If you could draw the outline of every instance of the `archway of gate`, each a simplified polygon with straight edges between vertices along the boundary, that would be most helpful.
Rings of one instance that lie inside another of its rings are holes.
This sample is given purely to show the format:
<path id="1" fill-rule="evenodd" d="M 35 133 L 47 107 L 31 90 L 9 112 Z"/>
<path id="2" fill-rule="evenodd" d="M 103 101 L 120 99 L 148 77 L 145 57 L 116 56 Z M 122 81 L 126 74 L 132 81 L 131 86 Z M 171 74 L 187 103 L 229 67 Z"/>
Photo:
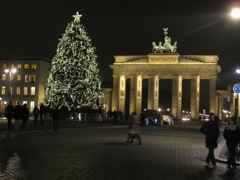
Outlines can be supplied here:
<path id="1" fill-rule="evenodd" d="M 158 108 L 154 110 L 156 110 L 168 112 L 169 110 L 171 113 L 172 101 L 172 80 L 170 79 L 163 79 L 159 80 L 159 84 L 161 84 L 161 86 L 159 86 L 158 93 L 159 98 L 158 103 Z M 182 82 L 182 114 L 189 114 L 191 117 L 191 80 L 185 78 Z M 199 113 L 205 113 L 209 112 L 209 96 L 208 92 L 209 86 L 209 80 L 201 80 L 200 83 L 200 92 L 199 109 Z M 148 85 L 148 79 L 143 79 L 142 82 L 142 107 L 141 112 L 148 109 L 148 90 L 149 92 Z M 130 78 L 126 80 L 126 95 L 125 108 L 125 112 L 128 116 L 131 112 L 129 112 L 130 96 L 130 88 L 131 80 Z"/>

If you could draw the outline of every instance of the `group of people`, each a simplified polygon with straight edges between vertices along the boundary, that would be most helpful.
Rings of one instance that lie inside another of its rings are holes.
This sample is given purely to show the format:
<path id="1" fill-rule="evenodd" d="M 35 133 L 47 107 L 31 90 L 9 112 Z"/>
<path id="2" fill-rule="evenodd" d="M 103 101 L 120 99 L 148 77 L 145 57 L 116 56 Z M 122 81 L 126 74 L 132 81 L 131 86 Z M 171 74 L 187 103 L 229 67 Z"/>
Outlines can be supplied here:
<path id="1" fill-rule="evenodd" d="M 5 110 L 5 115 L 7 119 L 8 123 L 8 129 L 9 131 L 12 130 L 12 120 L 14 117 L 15 121 L 15 131 L 20 130 L 24 131 L 25 129 L 26 123 L 29 119 L 29 110 L 26 103 L 22 106 L 21 106 L 18 101 L 15 107 L 12 105 L 12 101 L 10 101 Z"/>
<path id="2" fill-rule="evenodd" d="M 42 102 L 40 105 L 40 110 L 37 106 L 35 107 L 34 107 L 33 111 L 34 121 L 34 125 L 37 125 L 37 123 L 39 115 L 40 115 L 40 125 L 43 125 L 43 122 L 46 116 L 46 112 L 47 112 L 46 108 Z"/>
<path id="3" fill-rule="evenodd" d="M 5 115 L 7 119 L 8 123 L 8 129 L 9 131 L 12 130 L 12 120 L 15 119 L 15 129 L 13 130 L 17 131 L 19 130 L 24 131 L 26 126 L 26 122 L 30 119 L 29 118 L 30 113 L 26 103 L 25 103 L 22 107 L 18 101 L 15 107 L 14 107 L 12 103 L 12 101 L 10 101 L 5 110 Z M 33 109 L 34 125 L 38 125 L 38 119 L 40 115 L 40 121 L 39 125 L 43 125 L 44 121 L 45 118 L 48 111 L 46 107 L 42 102 L 39 109 L 37 106 Z M 51 111 L 53 122 L 53 128 L 54 132 L 58 132 L 59 130 L 59 123 L 60 111 L 59 109 L 55 107 L 56 108 L 51 109 Z"/>
<path id="4" fill-rule="evenodd" d="M 218 146 L 217 139 L 218 141 L 219 133 L 219 126 L 218 124 L 216 115 L 210 112 L 209 121 L 205 122 L 201 127 L 200 130 L 204 135 L 205 133 L 205 138 L 206 146 L 209 150 L 206 160 L 206 163 L 208 167 L 212 168 L 216 168 L 216 161 L 214 155 L 214 151 Z M 236 169 L 236 159 L 235 161 L 236 150 L 237 146 L 240 141 L 240 133 L 239 118 L 232 117 L 227 119 L 227 124 L 223 132 L 223 137 L 225 138 L 228 151 L 227 167 L 230 169 Z"/>

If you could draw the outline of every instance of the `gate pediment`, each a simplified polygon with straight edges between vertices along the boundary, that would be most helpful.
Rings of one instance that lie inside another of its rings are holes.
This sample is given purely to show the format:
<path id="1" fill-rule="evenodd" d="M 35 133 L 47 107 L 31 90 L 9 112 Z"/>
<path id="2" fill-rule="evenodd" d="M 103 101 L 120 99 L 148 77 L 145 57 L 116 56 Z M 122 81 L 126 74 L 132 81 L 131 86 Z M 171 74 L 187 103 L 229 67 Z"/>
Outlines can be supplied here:
<path id="1" fill-rule="evenodd" d="M 162 54 L 158 54 L 154 53 L 155 54 L 149 54 L 148 57 L 148 63 L 152 64 L 156 63 L 157 64 L 174 64 L 178 63 L 179 59 L 179 57 L 180 55 L 176 53 L 174 54 L 165 54 L 167 53 Z"/>

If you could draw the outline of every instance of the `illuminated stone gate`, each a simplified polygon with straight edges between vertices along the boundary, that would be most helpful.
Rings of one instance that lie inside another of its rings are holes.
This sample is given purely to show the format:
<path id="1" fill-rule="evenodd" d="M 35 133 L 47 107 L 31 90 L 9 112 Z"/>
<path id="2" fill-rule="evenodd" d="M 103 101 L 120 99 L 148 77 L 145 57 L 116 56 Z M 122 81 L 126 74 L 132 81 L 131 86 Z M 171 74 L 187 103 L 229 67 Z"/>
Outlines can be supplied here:
<path id="1" fill-rule="evenodd" d="M 181 55 L 177 53 L 177 42 L 174 42 L 174 45 L 171 45 L 171 39 L 168 35 L 167 28 L 163 28 L 165 36 L 163 45 L 160 41 L 158 47 L 154 41 L 152 44 L 154 53 L 151 53 L 147 55 L 132 56 L 128 55 L 120 56 L 114 56 L 115 60 L 114 64 L 109 66 L 113 69 L 113 88 L 112 95 L 111 110 L 119 110 L 125 113 L 126 97 L 126 80 L 130 78 L 130 100 L 129 111 L 130 113 L 134 111 L 139 115 L 142 109 L 142 79 L 148 79 L 148 87 L 147 108 L 157 110 L 159 105 L 159 95 L 160 79 L 172 79 L 172 105 L 171 109 L 172 113 L 175 117 L 180 118 L 182 111 L 182 83 L 183 79 L 189 79 L 191 82 L 191 88 L 190 105 L 191 117 L 194 119 L 198 119 L 199 112 L 200 92 L 200 80 L 206 79 L 210 81 L 209 94 L 209 101 L 210 112 L 217 113 L 217 101 L 216 84 L 217 76 L 221 69 L 218 63 L 218 56 L 214 55 Z"/>
<path id="2" fill-rule="evenodd" d="M 158 109 L 159 103 L 159 82 L 160 79 L 172 79 L 172 105 L 171 109 L 174 116 L 180 119 L 182 110 L 182 79 L 191 79 L 191 94 L 190 105 L 191 117 L 197 119 L 199 112 L 200 90 L 200 79 L 207 79 L 210 81 L 209 96 L 210 103 L 209 101 L 210 112 L 217 113 L 216 100 L 216 84 L 217 76 L 221 69 L 218 63 L 218 56 L 212 55 L 213 56 L 201 55 L 180 55 L 176 53 L 168 54 L 153 53 L 145 56 L 115 56 L 115 63 L 110 66 L 113 70 L 112 110 L 119 110 L 125 113 L 126 93 L 126 79 L 131 79 L 130 88 L 130 106 L 129 112 L 135 111 L 139 114 L 142 109 L 142 79 L 148 79 L 148 92 L 147 109 Z"/>

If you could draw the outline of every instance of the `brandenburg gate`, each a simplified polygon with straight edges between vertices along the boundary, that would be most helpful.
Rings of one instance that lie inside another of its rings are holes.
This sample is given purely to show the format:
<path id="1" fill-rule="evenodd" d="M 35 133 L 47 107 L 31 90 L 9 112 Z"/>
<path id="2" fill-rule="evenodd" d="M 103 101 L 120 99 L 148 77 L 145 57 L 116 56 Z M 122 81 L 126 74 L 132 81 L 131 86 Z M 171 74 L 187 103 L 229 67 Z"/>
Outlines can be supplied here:
<path id="1" fill-rule="evenodd" d="M 209 80 L 209 102 L 210 112 L 217 113 L 217 99 L 216 84 L 217 76 L 221 69 L 218 63 L 218 55 L 181 55 L 176 52 L 176 41 L 172 47 L 171 43 L 171 38 L 167 36 L 167 29 L 164 29 L 165 38 L 165 42 L 162 47 L 160 42 L 158 48 L 154 42 L 153 45 L 153 53 L 146 55 L 136 55 L 132 56 L 128 55 L 118 56 L 114 56 L 115 60 L 114 64 L 109 66 L 113 69 L 113 84 L 111 110 L 119 110 L 125 113 L 126 93 L 126 80 L 130 78 L 130 100 L 129 111 L 130 113 L 134 111 L 139 115 L 142 110 L 142 83 L 143 79 L 148 79 L 148 87 L 147 108 L 157 110 L 159 107 L 159 95 L 160 79 L 172 79 L 172 104 L 171 110 L 173 115 L 177 118 L 181 118 L 182 108 L 182 83 L 183 79 L 189 79 L 191 83 L 190 108 L 191 114 L 191 118 L 198 119 L 199 114 L 200 92 L 200 80 L 205 79 Z"/>

